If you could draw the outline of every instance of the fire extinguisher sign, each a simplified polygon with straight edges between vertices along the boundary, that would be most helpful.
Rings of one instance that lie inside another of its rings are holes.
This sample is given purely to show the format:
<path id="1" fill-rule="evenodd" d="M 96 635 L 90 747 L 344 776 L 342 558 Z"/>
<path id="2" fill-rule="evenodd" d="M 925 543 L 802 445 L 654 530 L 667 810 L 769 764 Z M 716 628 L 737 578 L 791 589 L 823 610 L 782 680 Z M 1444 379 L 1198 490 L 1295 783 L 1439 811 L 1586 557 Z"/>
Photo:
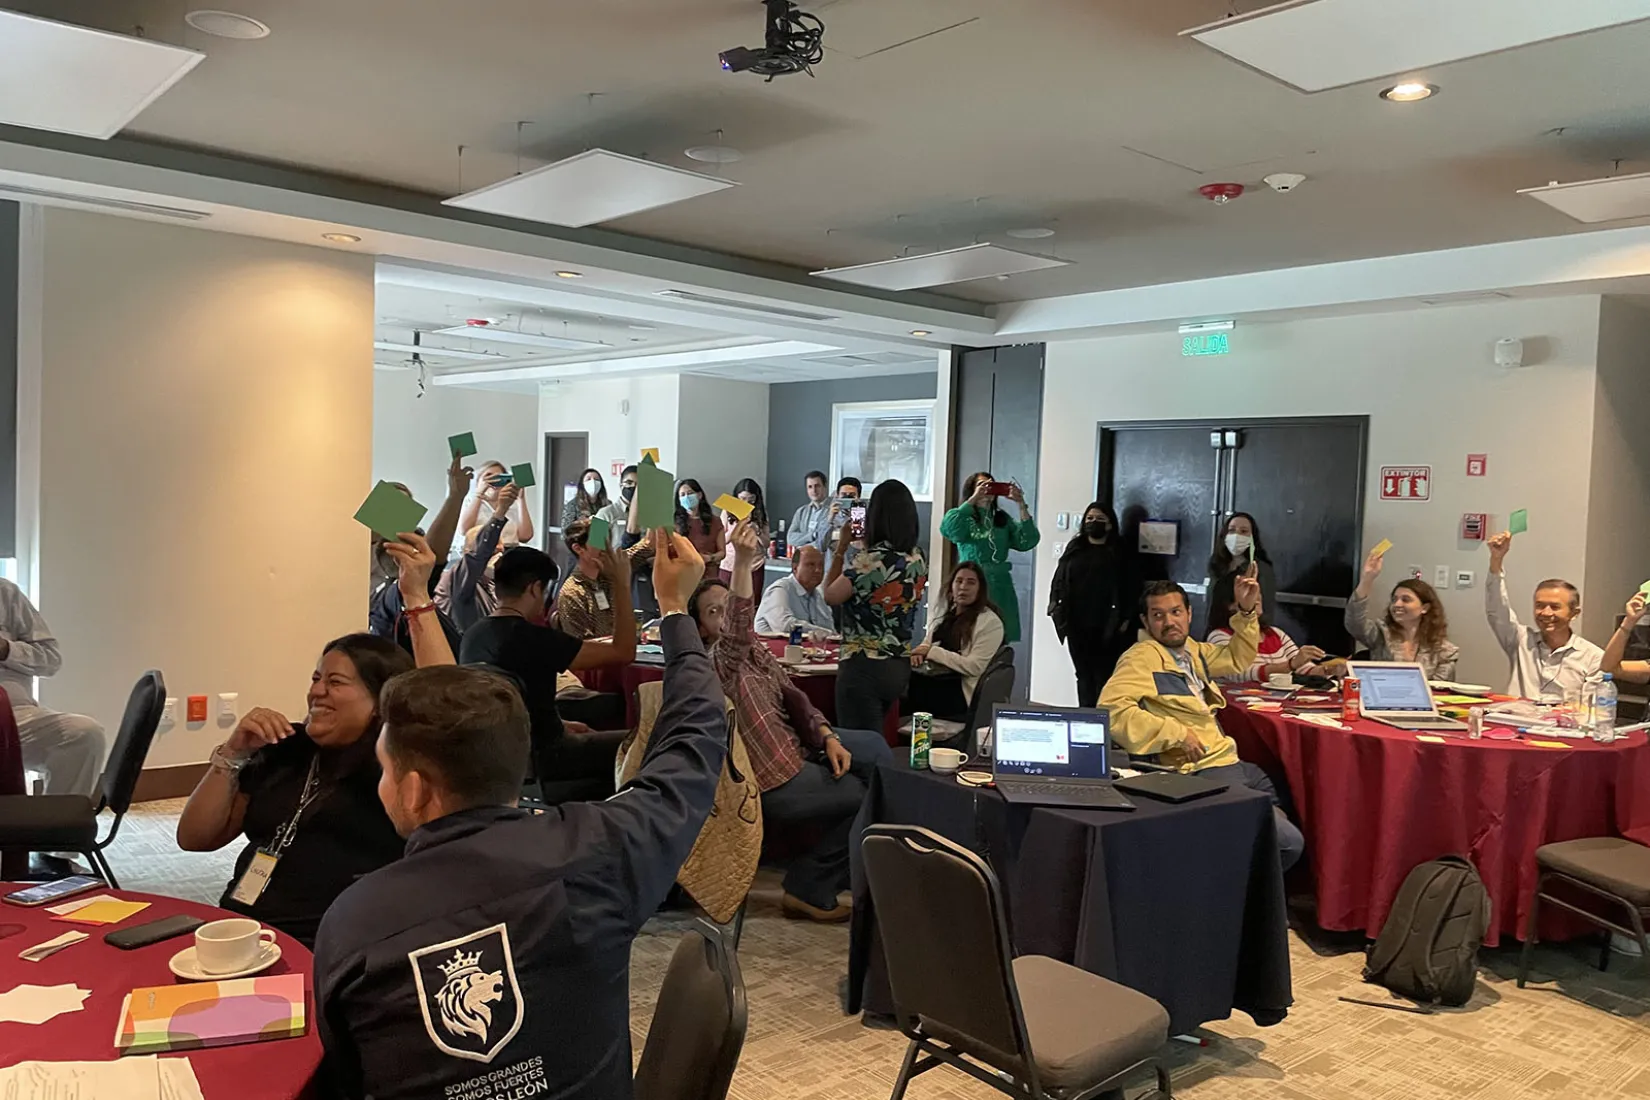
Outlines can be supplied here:
<path id="1" fill-rule="evenodd" d="M 1380 471 L 1381 477 L 1380 500 L 1413 501 L 1425 501 L 1430 499 L 1431 475 L 1431 466 L 1383 466 Z"/>

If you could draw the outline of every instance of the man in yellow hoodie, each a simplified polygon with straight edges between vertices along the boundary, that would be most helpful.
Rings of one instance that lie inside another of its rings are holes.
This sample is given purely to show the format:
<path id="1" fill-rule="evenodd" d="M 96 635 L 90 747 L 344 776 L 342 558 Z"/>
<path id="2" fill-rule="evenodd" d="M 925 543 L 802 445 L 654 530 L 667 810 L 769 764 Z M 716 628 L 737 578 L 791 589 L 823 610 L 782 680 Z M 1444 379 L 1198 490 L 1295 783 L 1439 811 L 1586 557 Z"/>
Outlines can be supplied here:
<path id="1" fill-rule="evenodd" d="M 1235 582 L 1235 610 L 1230 622 L 1232 637 L 1226 645 L 1214 645 L 1190 639 L 1190 602 L 1183 588 L 1170 581 L 1148 583 L 1142 598 L 1142 619 L 1150 638 L 1134 645 L 1123 655 L 1100 695 L 1100 706 L 1109 711 L 1112 737 L 1133 756 L 1155 756 L 1159 763 L 1230 785 L 1247 787 L 1266 793 L 1273 801 L 1281 860 L 1285 871 L 1299 859 L 1305 846 L 1301 831 L 1281 812 L 1273 783 L 1259 767 L 1238 759 L 1235 743 L 1221 731 L 1214 713 L 1227 702 L 1216 682 L 1222 676 L 1243 675 L 1256 658 L 1259 639 L 1260 591 L 1254 565 Z"/>

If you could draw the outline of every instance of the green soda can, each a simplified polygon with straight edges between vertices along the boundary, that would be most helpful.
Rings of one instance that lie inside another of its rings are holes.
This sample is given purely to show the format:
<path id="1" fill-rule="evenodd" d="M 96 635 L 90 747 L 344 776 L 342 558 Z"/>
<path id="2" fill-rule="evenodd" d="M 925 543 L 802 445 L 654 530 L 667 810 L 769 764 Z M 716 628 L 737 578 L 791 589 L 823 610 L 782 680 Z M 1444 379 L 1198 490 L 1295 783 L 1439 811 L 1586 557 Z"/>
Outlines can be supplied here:
<path id="1" fill-rule="evenodd" d="M 912 734 L 910 750 L 910 767 L 928 769 L 932 735 L 933 714 L 926 712 L 917 712 L 912 715 Z"/>

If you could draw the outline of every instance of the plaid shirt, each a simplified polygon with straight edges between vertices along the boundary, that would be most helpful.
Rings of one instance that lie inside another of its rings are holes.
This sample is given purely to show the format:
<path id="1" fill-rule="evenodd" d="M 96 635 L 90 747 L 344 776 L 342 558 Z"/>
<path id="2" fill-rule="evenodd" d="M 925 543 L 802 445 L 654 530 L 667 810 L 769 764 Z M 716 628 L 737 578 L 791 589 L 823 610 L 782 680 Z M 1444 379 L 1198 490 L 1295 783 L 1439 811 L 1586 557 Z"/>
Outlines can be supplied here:
<path id="1" fill-rule="evenodd" d="M 763 793 L 781 786 L 802 771 L 804 743 L 811 750 L 822 749 L 827 722 L 752 630 L 755 606 L 750 598 L 729 595 L 721 637 L 711 652 L 724 692 L 734 701 L 738 728 L 750 758 L 755 777 Z"/>

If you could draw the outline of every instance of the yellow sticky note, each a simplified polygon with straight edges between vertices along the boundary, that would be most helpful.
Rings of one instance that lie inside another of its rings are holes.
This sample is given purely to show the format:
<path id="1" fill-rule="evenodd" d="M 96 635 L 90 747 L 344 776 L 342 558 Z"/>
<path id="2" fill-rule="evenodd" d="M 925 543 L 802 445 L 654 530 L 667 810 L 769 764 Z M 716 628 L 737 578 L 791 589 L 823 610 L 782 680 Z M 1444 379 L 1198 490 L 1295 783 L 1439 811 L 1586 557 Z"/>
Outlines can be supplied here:
<path id="1" fill-rule="evenodd" d="M 642 449 L 641 455 L 642 459 L 650 461 L 657 465 L 660 460 L 660 452 L 659 448 L 653 447 Z"/>
<path id="2" fill-rule="evenodd" d="M 1431 743 L 1444 743 L 1445 739 L 1441 736 L 1422 734 L 1417 734 L 1416 740 Z"/>
<path id="3" fill-rule="evenodd" d="M 1534 746 L 1552 748 L 1569 748 L 1570 746 L 1564 742 L 1548 740 L 1530 740 L 1525 743 Z"/>
<path id="4" fill-rule="evenodd" d="M 149 907 L 150 903 L 111 899 L 97 901 L 54 919 L 61 921 L 101 925 L 120 922 Z"/>
<path id="5" fill-rule="evenodd" d="M 727 512 L 740 521 L 747 520 L 755 508 L 752 504 L 730 494 L 723 494 L 713 502 L 713 507 Z"/>
<path id="6" fill-rule="evenodd" d="M 1372 553 L 1376 555 L 1383 555 L 1393 547 L 1393 543 L 1388 539 L 1384 538 L 1373 548 Z"/>

